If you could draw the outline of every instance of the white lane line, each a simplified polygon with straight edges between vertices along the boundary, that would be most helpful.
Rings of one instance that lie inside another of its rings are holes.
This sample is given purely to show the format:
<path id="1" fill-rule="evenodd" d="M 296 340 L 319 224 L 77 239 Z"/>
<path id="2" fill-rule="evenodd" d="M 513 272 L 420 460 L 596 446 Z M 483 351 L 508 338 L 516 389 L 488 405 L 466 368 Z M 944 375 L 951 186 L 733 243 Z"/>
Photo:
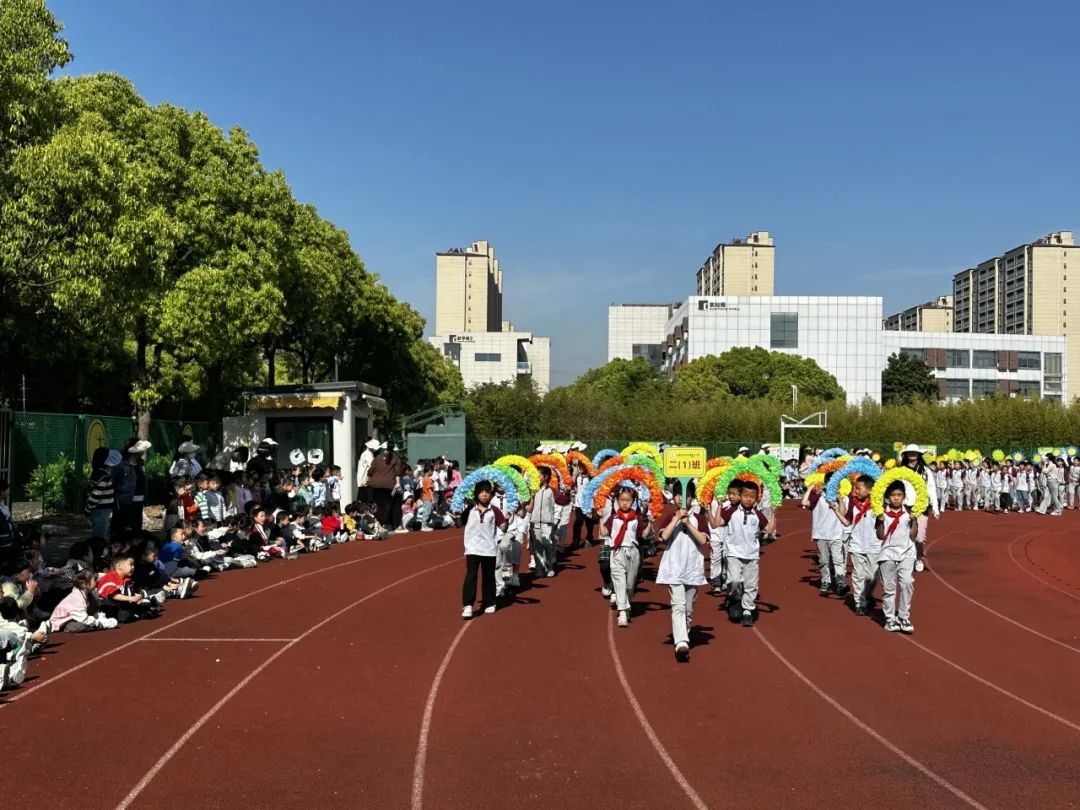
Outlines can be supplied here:
<path id="1" fill-rule="evenodd" d="M 36 683 L 32 686 L 6 696 L 6 703 L 13 703 L 26 697 L 40 689 L 110 656 L 114 655 L 142 641 L 148 640 L 172 628 L 213 611 L 283 585 L 287 585 L 313 575 L 325 573 L 340 568 L 442 542 L 445 538 L 430 541 L 375 554 L 317 569 L 274 583 L 216 604 L 167 624 L 91 658 L 52 677 Z"/>
<path id="2" fill-rule="evenodd" d="M 145 638 L 139 640 L 158 643 L 163 642 L 194 642 L 198 643 L 209 642 L 277 642 L 282 643 L 296 641 L 297 637 L 283 638 L 268 638 L 264 637 L 254 638 L 223 638 L 219 637 L 215 638 L 171 637 L 166 638 L 161 637 Z"/>
<path id="3" fill-rule="evenodd" d="M 420 810 L 423 805 L 423 794 L 428 744 L 433 713 L 440 685 L 451 659 L 463 636 L 473 620 L 465 622 L 452 641 L 434 677 L 425 705 L 414 763 L 411 804 L 412 810 Z"/>
<path id="4" fill-rule="evenodd" d="M 350 610 L 403 583 L 435 570 L 454 564 L 460 564 L 460 557 L 456 556 L 451 560 L 423 569 L 393 582 L 353 602 L 323 619 L 277 651 L 261 664 L 255 668 L 205 713 L 162 755 L 137 784 L 117 806 L 117 810 L 126 810 L 157 775 L 192 737 L 223 707 L 237 694 L 270 665 L 304 639 Z"/>
<path id="5" fill-rule="evenodd" d="M 916 641 L 909 636 L 903 636 L 903 638 L 921 650 L 985 686 L 1031 709 L 1080 733 L 1080 725 L 1072 722 L 1065 718 L 1035 704 L 985 679 L 935 651 Z"/>
<path id="6" fill-rule="evenodd" d="M 1022 535 L 1014 540 L 1008 547 L 1008 553 L 1011 560 L 1018 568 L 1041 584 L 1061 593 L 1075 600 L 1080 601 L 1080 595 L 1067 591 L 1040 577 L 1015 558 L 1014 553 L 1014 546 L 1026 536 Z M 1047 535 L 1045 534 L 1038 537 L 1033 537 L 1025 544 L 1025 548 L 1033 541 Z"/>
<path id="7" fill-rule="evenodd" d="M 615 644 L 613 630 L 614 621 L 609 618 L 607 625 L 608 645 L 617 675 L 627 698 L 641 726 L 653 747 L 691 803 L 698 810 L 708 810 L 708 806 L 702 799 L 680 770 L 662 743 L 648 720 L 627 679 Z"/>
<path id="8" fill-rule="evenodd" d="M 765 646 L 787 669 L 814 692 L 855 725 L 905 762 L 970 806 L 979 810 L 987 810 L 986 807 L 947 780 L 907 753 L 857 717 L 845 707 L 829 695 L 796 667 L 773 646 L 759 629 L 755 627 L 754 631 Z"/>

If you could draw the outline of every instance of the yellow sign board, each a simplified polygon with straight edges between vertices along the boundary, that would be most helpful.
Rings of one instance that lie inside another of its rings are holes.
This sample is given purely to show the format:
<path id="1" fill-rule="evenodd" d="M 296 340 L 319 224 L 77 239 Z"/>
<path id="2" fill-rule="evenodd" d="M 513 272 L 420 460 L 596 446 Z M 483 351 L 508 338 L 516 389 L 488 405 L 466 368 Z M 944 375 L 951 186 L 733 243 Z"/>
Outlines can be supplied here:
<path id="1" fill-rule="evenodd" d="M 663 458 L 664 462 L 663 468 L 665 477 L 682 478 L 696 478 L 705 474 L 707 467 L 707 453 L 705 448 L 699 447 L 669 447 L 664 450 Z"/>
<path id="2" fill-rule="evenodd" d="M 93 459 L 94 452 L 99 448 L 108 446 L 108 436 L 104 425 L 100 419 L 94 419 L 88 425 L 86 429 L 86 440 L 87 460 Z"/>

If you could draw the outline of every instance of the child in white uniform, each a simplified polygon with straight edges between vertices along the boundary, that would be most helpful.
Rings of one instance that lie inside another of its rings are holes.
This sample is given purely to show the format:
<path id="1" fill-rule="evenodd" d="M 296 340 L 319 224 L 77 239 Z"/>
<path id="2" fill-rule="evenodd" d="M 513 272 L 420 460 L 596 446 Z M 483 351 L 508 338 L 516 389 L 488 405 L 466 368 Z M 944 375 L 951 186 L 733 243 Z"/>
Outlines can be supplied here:
<path id="1" fill-rule="evenodd" d="M 496 566 L 497 570 L 497 597 L 509 595 L 512 589 L 520 588 L 519 571 L 522 548 L 528 533 L 529 527 L 525 503 L 520 503 L 515 513 L 510 517 L 508 527 L 500 540 L 497 552 Z"/>
<path id="2" fill-rule="evenodd" d="M 883 590 L 882 604 L 885 616 L 885 631 L 892 632 L 914 633 L 914 628 L 910 620 L 910 612 L 914 588 L 913 574 L 916 555 L 915 541 L 918 534 L 918 525 L 905 503 L 907 492 L 903 481 L 894 481 L 885 492 L 886 507 L 883 514 L 876 520 L 876 532 L 881 544 L 878 558 L 879 574 L 881 578 Z"/>
<path id="3" fill-rule="evenodd" d="M 846 569 L 846 560 L 843 548 L 843 527 L 833 507 L 827 503 L 823 493 L 824 488 L 835 473 L 831 472 L 826 475 L 822 488 L 809 488 L 805 494 L 802 501 L 804 508 L 810 509 L 812 513 L 811 536 L 817 546 L 820 577 L 819 595 L 826 598 L 835 577 L 835 592 L 841 596 L 847 594 Z"/>
<path id="4" fill-rule="evenodd" d="M 669 586 L 672 627 L 672 635 L 676 658 L 681 662 L 689 661 L 689 630 L 692 624 L 693 607 L 698 587 L 705 584 L 703 550 L 709 541 L 708 521 L 702 511 L 689 516 L 684 509 L 679 509 L 661 532 L 661 539 L 668 545 L 658 568 L 656 584 Z"/>
<path id="5" fill-rule="evenodd" d="M 740 504 L 725 506 L 720 515 L 721 525 L 726 526 L 730 529 L 725 541 L 725 550 L 729 584 L 728 612 L 733 621 L 741 615 L 742 627 L 753 627 L 759 581 L 760 537 L 762 532 L 769 533 L 775 529 L 775 513 L 772 521 L 767 521 L 764 515 L 757 507 L 759 500 L 759 488 L 755 482 L 742 482 Z"/>
<path id="6" fill-rule="evenodd" d="M 878 557 L 881 545 L 876 533 L 875 521 L 872 514 L 869 495 L 873 485 L 873 478 L 863 474 L 854 484 L 851 497 L 836 505 L 836 513 L 840 522 L 850 530 L 849 549 L 852 561 L 851 588 L 853 595 L 856 615 L 865 616 L 872 605 L 872 595 L 876 584 L 878 571 Z"/>
<path id="7" fill-rule="evenodd" d="M 714 497 L 710 505 L 709 525 L 710 545 L 710 579 L 713 594 L 718 595 L 722 593 L 726 584 L 726 575 L 724 557 L 725 539 L 729 529 L 721 523 L 720 514 L 725 505 L 724 501 Z M 734 481 L 728 488 L 726 504 L 737 505 L 741 499 L 741 487 Z"/>
<path id="8" fill-rule="evenodd" d="M 482 481 L 475 486 L 475 504 L 467 510 L 464 519 L 464 544 L 466 571 L 462 589 L 462 618 L 469 619 L 473 617 L 473 605 L 476 599 L 478 569 L 482 576 L 482 608 L 484 613 L 494 613 L 496 609 L 495 602 L 495 568 L 499 534 L 507 525 L 506 518 L 499 509 L 491 506 L 492 486 L 490 482 Z"/>
<path id="9" fill-rule="evenodd" d="M 633 508 L 636 492 L 627 486 L 619 488 L 616 498 L 617 509 L 601 524 L 601 535 L 604 545 L 610 548 L 610 567 L 613 592 L 618 613 L 617 623 L 619 627 L 628 627 L 630 620 L 631 603 L 641 559 L 638 544 L 640 518 L 637 511 Z"/>

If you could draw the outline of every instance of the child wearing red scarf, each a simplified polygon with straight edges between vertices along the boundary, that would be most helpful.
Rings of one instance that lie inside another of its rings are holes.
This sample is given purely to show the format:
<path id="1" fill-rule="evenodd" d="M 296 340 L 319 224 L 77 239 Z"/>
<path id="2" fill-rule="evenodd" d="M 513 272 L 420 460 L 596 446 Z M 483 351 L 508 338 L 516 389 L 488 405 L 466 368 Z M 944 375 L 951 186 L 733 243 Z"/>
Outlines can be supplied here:
<path id="1" fill-rule="evenodd" d="M 905 504 L 907 493 L 902 480 L 891 483 L 885 494 L 886 506 L 882 515 L 877 518 L 876 531 L 881 544 L 878 562 L 883 591 L 882 603 L 885 616 L 885 631 L 892 632 L 914 633 L 914 628 L 910 620 L 910 611 L 914 587 L 913 571 L 917 554 L 915 543 L 918 533 L 918 524 Z"/>
<path id="2" fill-rule="evenodd" d="M 845 504 L 839 501 L 835 507 L 837 518 L 850 532 L 849 547 L 852 563 L 851 584 L 856 616 L 866 616 L 868 607 L 872 607 L 872 594 L 876 584 L 878 571 L 878 557 L 881 547 L 876 531 L 876 522 L 871 510 L 870 495 L 874 480 L 866 474 L 858 478 L 852 489 L 852 495 Z"/>
<path id="3" fill-rule="evenodd" d="M 642 520 L 633 506 L 636 494 L 630 487 L 621 487 L 616 497 L 616 508 L 601 526 L 601 536 L 605 546 L 611 548 L 610 559 L 611 577 L 618 616 L 617 623 L 620 628 L 629 626 L 631 602 L 640 565 L 640 555 L 638 540 Z"/>

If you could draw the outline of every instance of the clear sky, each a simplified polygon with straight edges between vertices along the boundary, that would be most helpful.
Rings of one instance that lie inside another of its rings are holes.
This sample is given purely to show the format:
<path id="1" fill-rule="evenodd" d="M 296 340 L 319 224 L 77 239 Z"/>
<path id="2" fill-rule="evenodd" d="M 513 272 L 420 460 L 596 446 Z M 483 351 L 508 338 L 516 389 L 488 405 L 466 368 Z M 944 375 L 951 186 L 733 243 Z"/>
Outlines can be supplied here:
<path id="1" fill-rule="evenodd" d="M 279 0 L 50 0 L 76 54 L 69 72 L 115 71 L 129 76 L 146 98 L 204 110 L 220 127 L 243 126 L 260 146 L 265 165 L 285 172 L 296 194 L 350 233 L 354 248 L 392 290 L 430 318 L 434 305 L 434 252 L 485 238 L 494 243 L 504 271 L 505 315 L 520 327 L 552 338 L 554 385 L 606 360 L 606 308 L 609 303 L 673 301 L 692 293 L 696 270 L 718 242 L 766 229 L 776 237 L 778 294 L 881 294 L 888 312 L 951 291 L 951 273 L 1055 229 L 1080 230 L 1080 168 L 1077 163 L 1080 6 L 1072 2 L 777 2 L 735 3 L 692 0 L 550 0 L 546 2 Z"/>

